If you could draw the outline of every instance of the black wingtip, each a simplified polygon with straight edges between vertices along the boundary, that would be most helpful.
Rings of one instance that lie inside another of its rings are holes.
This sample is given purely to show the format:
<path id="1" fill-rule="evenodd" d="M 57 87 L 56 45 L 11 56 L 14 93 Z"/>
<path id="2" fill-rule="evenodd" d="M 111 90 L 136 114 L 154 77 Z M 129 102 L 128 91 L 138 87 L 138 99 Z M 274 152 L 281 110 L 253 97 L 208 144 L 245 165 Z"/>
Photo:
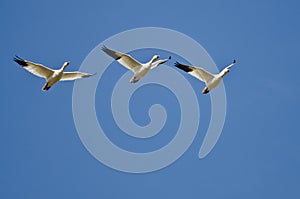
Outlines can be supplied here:
<path id="1" fill-rule="evenodd" d="M 15 55 L 15 58 L 22 60 L 24 59 L 21 58 L 17 55 Z"/>
<path id="2" fill-rule="evenodd" d="M 234 65 L 236 63 L 236 59 L 234 59 L 233 61 Z"/>
<path id="3" fill-rule="evenodd" d="M 104 50 L 108 48 L 104 45 L 100 48 L 104 51 Z"/>
<path id="4" fill-rule="evenodd" d="M 181 64 L 180 63 L 176 61 L 174 64 L 174 66 L 178 68 L 184 70 L 182 71 L 189 72 L 193 70 L 189 67 L 189 66 Z"/>
<path id="5" fill-rule="evenodd" d="M 22 60 L 19 56 L 15 55 L 15 58 L 14 56 L 13 61 Z"/>
<path id="6" fill-rule="evenodd" d="M 171 57 L 171 56 L 169 56 L 168 58 L 170 61 Z"/>
<path id="7" fill-rule="evenodd" d="M 120 54 L 108 48 L 104 45 L 102 47 L 102 51 L 104 52 L 115 59 L 115 60 L 119 60 L 121 57 L 122 56 L 117 56 Z"/>
<path id="8" fill-rule="evenodd" d="M 13 59 L 13 61 L 14 61 L 20 65 L 23 66 L 27 66 L 27 64 L 25 60 L 16 55 L 15 56 Z"/>

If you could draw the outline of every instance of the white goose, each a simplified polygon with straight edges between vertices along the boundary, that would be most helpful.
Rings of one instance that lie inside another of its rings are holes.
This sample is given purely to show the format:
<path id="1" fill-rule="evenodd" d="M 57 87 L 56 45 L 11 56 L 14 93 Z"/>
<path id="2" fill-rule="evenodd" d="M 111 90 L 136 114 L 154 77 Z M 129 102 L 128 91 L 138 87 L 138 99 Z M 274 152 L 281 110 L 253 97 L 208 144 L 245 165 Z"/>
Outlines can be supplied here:
<path id="1" fill-rule="evenodd" d="M 39 77 L 46 79 L 46 83 L 43 87 L 42 90 L 49 90 L 53 85 L 59 81 L 75 80 L 78 79 L 87 77 L 92 76 L 92 74 L 79 72 L 64 72 L 64 71 L 69 64 L 71 62 L 65 62 L 61 68 L 57 70 L 54 70 L 46 67 L 40 64 L 34 63 L 23 59 L 17 56 L 13 60 L 20 65 L 25 69 L 31 73 Z"/>
<path id="2" fill-rule="evenodd" d="M 134 74 L 130 81 L 131 83 L 135 83 L 141 79 L 143 77 L 152 69 L 158 66 L 159 65 L 164 63 L 171 59 L 171 56 L 167 59 L 155 61 L 160 57 L 158 55 L 154 55 L 152 59 L 149 62 L 145 63 L 144 64 L 139 62 L 130 56 L 130 55 L 108 49 L 107 47 L 103 46 L 102 49 L 105 53 L 112 57 L 125 67 L 133 72 Z"/>
<path id="3" fill-rule="evenodd" d="M 219 85 L 219 84 L 224 76 L 229 72 L 229 68 L 231 68 L 236 62 L 236 60 L 233 60 L 233 62 L 225 68 L 218 74 L 212 74 L 202 68 L 191 66 L 184 65 L 177 62 L 175 64 L 176 67 L 181 69 L 193 76 L 202 81 L 206 84 L 206 86 L 202 91 L 203 94 L 206 94 L 214 88 Z"/>

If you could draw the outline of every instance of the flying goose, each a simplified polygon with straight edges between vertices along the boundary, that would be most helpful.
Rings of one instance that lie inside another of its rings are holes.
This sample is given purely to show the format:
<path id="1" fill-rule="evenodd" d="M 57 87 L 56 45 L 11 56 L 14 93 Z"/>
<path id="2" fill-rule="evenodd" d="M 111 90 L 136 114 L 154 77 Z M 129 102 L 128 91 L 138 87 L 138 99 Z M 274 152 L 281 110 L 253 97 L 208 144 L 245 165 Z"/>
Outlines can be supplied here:
<path id="1" fill-rule="evenodd" d="M 171 57 L 170 55 L 168 59 L 165 59 L 156 61 L 159 57 L 159 55 L 154 55 L 152 59 L 149 62 L 145 63 L 141 63 L 130 56 L 130 55 L 108 49 L 106 46 L 103 46 L 102 49 L 104 52 L 116 60 L 122 65 L 133 72 L 134 74 L 130 81 L 131 83 L 135 83 L 141 79 L 143 77 L 152 69 L 158 66 L 159 65 L 164 63 L 171 59 Z"/>
<path id="2" fill-rule="evenodd" d="M 78 72 L 63 72 L 70 63 L 71 62 L 64 62 L 64 63 L 60 69 L 56 70 L 51 69 L 40 64 L 34 63 L 23 59 L 17 56 L 15 56 L 13 60 L 20 65 L 25 69 L 31 73 L 39 77 L 44 78 L 46 79 L 46 83 L 43 87 L 42 90 L 49 90 L 53 85 L 59 81 L 61 81 L 74 80 L 91 76 L 93 74 Z"/>
<path id="3" fill-rule="evenodd" d="M 179 68 L 183 70 L 189 74 L 204 82 L 206 85 L 206 86 L 202 91 L 203 94 L 206 94 L 218 85 L 221 81 L 224 76 L 228 73 L 230 68 L 236 63 L 236 62 L 235 58 L 232 63 L 225 68 L 218 74 L 212 74 L 202 68 L 193 66 L 184 65 L 177 62 L 175 64 L 176 67 Z"/>

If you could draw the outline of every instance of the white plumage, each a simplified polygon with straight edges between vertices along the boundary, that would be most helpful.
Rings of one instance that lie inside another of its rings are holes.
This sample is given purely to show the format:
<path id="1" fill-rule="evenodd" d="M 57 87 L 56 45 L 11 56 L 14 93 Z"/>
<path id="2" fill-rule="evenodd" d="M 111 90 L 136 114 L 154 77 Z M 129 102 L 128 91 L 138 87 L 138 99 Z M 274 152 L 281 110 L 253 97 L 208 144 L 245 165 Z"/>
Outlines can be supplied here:
<path id="1" fill-rule="evenodd" d="M 175 64 L 176 67 L 179 68 L 184 71 L 202 81 L 206 84 L 206 86 L 202 91 L 203 95 L 207 93 L 217 86 L 218 86 L 224 76 L 229 72 L 229 68 L 231 68 L 236 62 L 236 60 L 233 60 L 233 62 L 225 68 L 218 74 L 212 74 L 202 68 L 193 66 L 184 65 L 177 62 Z"/>
<path id="2" fill-rule="evenodd" d="M 103 46 L 102 50 L 107 54 L 112 57 L 116 60 L 122 65 L 133 72 L 135 74 L 134 75 L 129 82 L 134 83 L 138 81 L 143 77 L 152 69 L 158 66 L 159 65 L 164 63 L 171 59 L 171 57 L 170 55 L 168 59 L 158 60 L 156 60 L 160 57 L 158 55 L 154 55 L 152 59 L 149 62 L 145 63 L 141 63 L 130 56 L 130 55 L 108 49 L 107 47 Z"/>
<path id="3" fill-rule="evenodd" d="M 54 70 L 40 64 L 34 63 L 23 59 L 17 56 L 13 60 L 20 65 L 25 69 L 31 73 L 46 80 L 46 84 L 43 86 L 42 90 L 49 90 L 53 85 L 59 81 L 75 80 L 78 79 L 92 76 L 92 74 L 79 72 L 64 72 L 65 68 L 69 65 L 69 62 L 65 62 L 61 68 L 57 70 Z"/>

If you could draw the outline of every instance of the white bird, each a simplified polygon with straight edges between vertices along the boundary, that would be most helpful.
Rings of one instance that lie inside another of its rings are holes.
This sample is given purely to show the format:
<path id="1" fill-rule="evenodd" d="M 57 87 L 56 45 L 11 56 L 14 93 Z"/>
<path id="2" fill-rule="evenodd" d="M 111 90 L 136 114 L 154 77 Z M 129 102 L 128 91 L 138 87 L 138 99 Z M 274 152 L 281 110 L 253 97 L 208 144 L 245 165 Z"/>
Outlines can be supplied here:
<path id="1" fill-rule="evenodd" d="M 75 80 L 78 79 L 92 76 L 92 74 L 79 72 L 64 72 L 64 71 L 69 64 L 71 62 L 65 62 L 60 69 L 56 70 L 51 69 L 40 64 L 34 63 L 23 59 L 17 56 L 13 60 L 20 65 L 25 69 L 31 73 L 46 80 L 46 84 L 43 86 L 42 90 L 49 90 L 53 85 L 59 81 Z"/>
<path id="2" fill-rule="evenodd" d="M 233 62 L 225 68 L 218 74 L 212 74 L 202 68 L 193 66 L 184 65 L 177 62 L 175 64 L 176 67 L 179 68 L 183 70 L 189 74 L 204 82 L 206 85 L 206 86 L 202 91 L 203 94 L 206 94 L 214 88 L 219 85 L 219 84 L 224 76 L 228 73 L 230 68 L 236 63 L 236 60 L 233 60 Z"/>
<path id="3" fill-rule="evenodd" d="M 130 55 L 108 49 L 107 47 L 103 46 L 102 49 L 105 53 L 112 57 L 116 60 L 122 65 L 133 72 L 134 74 L 130 81 L 131 83 L 135 83 L 138 81 L 147 74 L 150 70 L 158 66 L 159 65 L 164 63 L 171 59 L 171 56 L 167 59 L 155 61 L 159 58 L 159 55 L 154 55 L 152 59 L 149 62 L 145 63 L 141 63 L 130 56 Z"/>

